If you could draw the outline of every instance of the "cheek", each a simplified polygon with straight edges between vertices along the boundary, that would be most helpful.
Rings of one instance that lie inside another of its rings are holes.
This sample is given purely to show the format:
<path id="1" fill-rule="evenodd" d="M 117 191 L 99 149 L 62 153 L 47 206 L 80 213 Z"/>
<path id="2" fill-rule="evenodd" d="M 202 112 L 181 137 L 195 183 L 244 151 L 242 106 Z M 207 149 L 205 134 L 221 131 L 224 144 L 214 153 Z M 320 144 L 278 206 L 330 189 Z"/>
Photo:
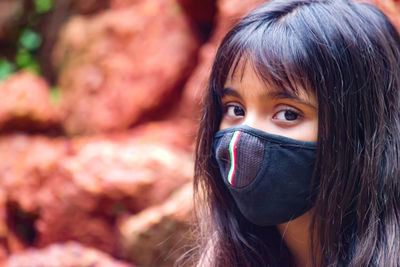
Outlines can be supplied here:
<path id="1" fill-rule="evenodd" d="M 318 138 L 318 114 L 317 110 L 306 110 L 304 116 L 304 120 L 291 131 L 287 136 L 294 139 L 312 142 L 317 142 Z"/>
<path id="2" fill-rule="evenodd" d="M 290 135 L 294 135 L 291 138 L 299 140 L 314 142 L 317 142 L 318 134 L 318 120 L 316 119 L 314 120 L 308 120 L 303 123 L 299 125 L 295 132 L 291 132 L 293 133 Z"/>
<path id="3" fill-rule="evenodd" d="M 282 127 L 276 124 L 272 123 L 269 124 L 269 127 L 265 127 L 264 131 L 274 134 L 287 137 L 292 139 L 305 141 L 312 142 L 317 142 L 318 134 L 318 119 L 307 119 L 296 125 L 287 127 Z"/>
<path id="4" fill-rule="evenodd" d="M 221 121 L 219 128 L 219 130 L 221 130 L 231 127 L 238 125 L 240 124 L 234 124 L 232 121 L 225 118 L 224 117 Z"/>
<path id="5" fill-rule="evenodd" d="M 318 120 L 312 122 L 310 122 L 309 131 L 307 133 L 307 141 L 317 142 L 318 136 Z"/>
<path id="6" fill-rule="evenodd" d="M 219 130 L 222 130 L 228 128 L 228 126 L 227 126 L 225 121 L 223 120 L 222 120 L 219 126 Z"/>

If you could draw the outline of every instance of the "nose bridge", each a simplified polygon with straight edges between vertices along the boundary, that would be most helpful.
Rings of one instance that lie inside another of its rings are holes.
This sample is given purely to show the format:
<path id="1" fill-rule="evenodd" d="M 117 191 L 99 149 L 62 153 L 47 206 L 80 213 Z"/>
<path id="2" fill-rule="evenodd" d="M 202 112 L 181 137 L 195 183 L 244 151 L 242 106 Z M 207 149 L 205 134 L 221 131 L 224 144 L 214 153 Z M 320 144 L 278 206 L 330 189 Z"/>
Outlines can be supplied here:
<path id="1" fill-rule="evenodd" d="M 244 124 L 251 127 L 255 128 L 254 126 L 258 125 L 257 124 L 257 115 L 255 111 L 251 110 L 249 110 L 246 115 L 245 119 L 243 123 Z"/>
<path id="2" fill-rule="evenodd" d="M 248 110 L 248 111 L 245 118 L 243 122 L 243 124 L 263 131 L 266 132 L 271 132 L 273 131 L 268 119 L 266 115 L 261 113 L 256 110 Z"/>

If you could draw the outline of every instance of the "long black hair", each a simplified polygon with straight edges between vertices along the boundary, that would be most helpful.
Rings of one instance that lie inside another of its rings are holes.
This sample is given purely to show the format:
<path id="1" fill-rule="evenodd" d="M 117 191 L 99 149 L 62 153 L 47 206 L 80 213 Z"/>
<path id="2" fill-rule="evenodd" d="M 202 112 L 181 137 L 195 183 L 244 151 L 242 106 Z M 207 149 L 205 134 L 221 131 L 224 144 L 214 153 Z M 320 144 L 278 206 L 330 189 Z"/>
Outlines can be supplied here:
<path id="1" fill-rule="evenodd" d="M 251 224 L 240 214 L 219 173 L 213 149 L 213 136 L 218 129 L 222 115 L 220 93 L 231 70 L 235 70 L 241 60 L 249 61 L 253 68 L 266 84 L 284 90 L 298 90 L 299 86 L 309 92 L 315 94 L 318 100 L 318 146 L 314 173 L 319 175 L 320 184 L 313 211 L 312 232 L 313 249 L 321 250 L 321 259 L 313 265 L 330 266 L 400 266 L 400 52 L 400 38 L 398 32 L 383 13 L 371 4 L 341 0 L 278 0 L 263 4 L 244 18 L 226 35 L 219 48 L 213 66 L 197 141 L 194 185 L 196 206 L 199 217 L 204 250 L 203 259 L 207 266 L 287 266 L 291 265 L 288 251 L 275 227 L 260 227 Z"/>

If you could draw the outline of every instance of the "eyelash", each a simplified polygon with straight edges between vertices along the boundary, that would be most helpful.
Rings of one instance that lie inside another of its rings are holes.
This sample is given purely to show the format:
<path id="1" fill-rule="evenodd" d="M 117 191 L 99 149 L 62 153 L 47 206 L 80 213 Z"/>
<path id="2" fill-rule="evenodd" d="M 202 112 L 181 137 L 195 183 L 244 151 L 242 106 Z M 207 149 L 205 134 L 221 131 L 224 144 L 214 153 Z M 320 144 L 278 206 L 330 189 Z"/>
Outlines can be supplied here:
<path id="1" fill-rule="evenodd" d="M 226 104 L 228 105 L 224 105 L 223 110 L 224 115 L 228 115 L 226 114 L 228 113 L 230 108 L 232 108 L 239 107 L 243 112 L 245 114 L 244 108 L 243 108 L 238 104 Z M 233 117 L 232 115 L 229 116 Z"/>
<path id="2" fill-rule="evenodd" d="M 289 123 L 292 122 L 297 121 L 303 117 L 302 113 L 299 111 L 293 108 L 287 106 L 283 106 L 285 107 L 281 109 L 272 116 L 273 119 L 277 121 L 281 121 L 277 119 L 276 120 L 277 115 L 282 112 L 287 112 L 289 111 L 295 114 L 296 118 L 293 120 L 288 120 L 282 121 L 286 123 L 289 122 Z M 245 114 L 245 110 L 238 104 L 226 104 L 225 106 L 224 104 L 223 110 L 224 116 L 227 116 L 227 113 L 228 113 L 230 108 L 235 108 L 237 107 L 241 109 L 244 114 L 236 116 L 236 114 L 235 113 L 228 116 L 236 118 L 243 117 Z M 232 111 L 235 112 L 235 110 Z"/>
<path id="3" fill-rule="evenodd" d="M 274 113 L 273 119 L 279 121 L 279 119 L 275 119 L 276 115 L 282 112 L 286 112 L 290 111 L 291 113 L 295 114 L 296 118 L 293 120 L 287 120 L 284 122 L 294 122 L 299 120 L 299 118 L 300 120 L 302 116 L 298 111 L 288 108 L 287 108 L 280 110 L 280 111 L 275 114 Z M 286 115 L 285 113 L 284 117 Z"/>

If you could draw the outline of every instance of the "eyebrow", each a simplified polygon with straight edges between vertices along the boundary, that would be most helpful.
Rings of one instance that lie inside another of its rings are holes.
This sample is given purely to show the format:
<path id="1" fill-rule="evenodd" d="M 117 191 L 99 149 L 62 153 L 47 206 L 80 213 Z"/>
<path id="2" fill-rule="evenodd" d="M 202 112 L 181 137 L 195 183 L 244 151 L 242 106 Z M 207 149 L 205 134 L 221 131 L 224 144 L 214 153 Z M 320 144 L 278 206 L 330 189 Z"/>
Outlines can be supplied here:
<path id="1" fill-rule="evenodd" d="M 234 89 L 229 87 L 222 89 L 222 93 L 221 97 L 230 96 L 236 97 L 240 98 L 241 97 L 239 93 Z"/>
<path id="2" fill-rule="evenodd" d="M 287 91 L 279 90 L 281 91 L 275 90 L 277 91 L 270 91 L 266 93 L 266 94 L 262 96 L 263 98 L 282 99 L 289 99 L 295 102 L 306 105 L 314 109 L 316 109 L 316 107 L 308 101 L 305 99 L 299 98 L 299 96 L 291 92 Z M 227 87 L 222 90 L 222 98 L 226 96 L 231 96 L 239 98 L 241 98 L 241 96 L 239 92 L 233 88 Z"/>

